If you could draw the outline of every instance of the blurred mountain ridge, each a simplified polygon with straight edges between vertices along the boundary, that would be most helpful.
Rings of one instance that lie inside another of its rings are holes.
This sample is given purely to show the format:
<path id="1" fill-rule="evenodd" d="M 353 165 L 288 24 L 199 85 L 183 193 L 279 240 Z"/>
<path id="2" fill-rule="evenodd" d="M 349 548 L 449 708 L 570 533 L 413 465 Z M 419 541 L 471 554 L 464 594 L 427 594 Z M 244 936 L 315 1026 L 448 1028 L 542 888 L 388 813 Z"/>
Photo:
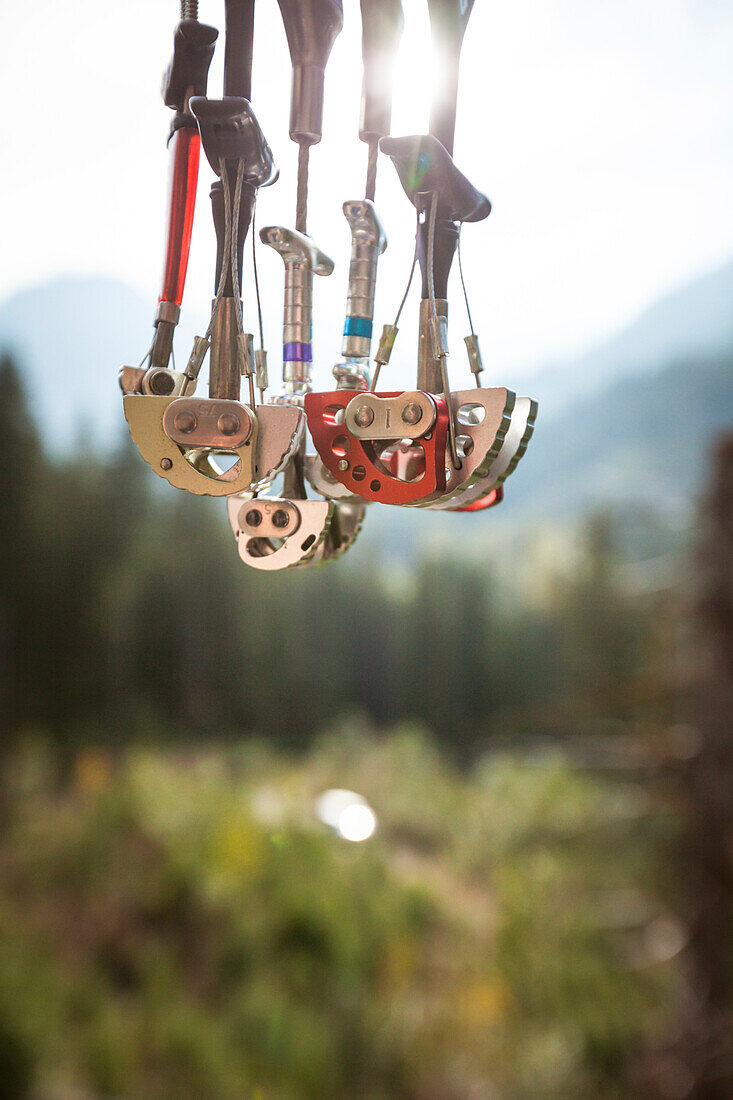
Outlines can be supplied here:
<path id="1" fill-rule="evenodd" d="M 733 347 L 725 353 L 679 355 L 663 368 L 614 381 L 600 393 L 577 399 L 570 407 L 542 418 L 542 408 L 527 454 L 506 487 L 507 501 L 520 510 L 557 518 L 607 506 L 647 504 L 671 514 L 686 510 L 700 487 L 710 441 L 721 430 L 733 424 Z"/>
<path id="2" fill-rule="evenodd" d="M 733 350 L 733 261 L 687 283 L 660 298 L 614 336 L 593 346 L 585 353 L 565 363 L 555 362 L 538 373 L 530 385 L 532 395 L 540 401 L 545 415 L 568 407 L 580 398 L 599 392 L 621 379 L 655 371 L 689 357 L 701 358 L 722 355 Z"/>
<path id="3" fill-rule="evenodd" d="M 34 417 L 41 429 L 46 447 L 53 453 L 67 452 L 80 443 L 109 452 L 125 431 L 116 371 L 124 364 L 136 365 L 147 351 L 152 338 L 155 304 L 134 288 L 109 276 L 64 276 L 23 289 L 0 304 L 0 350 L 11 352 L 23 371 Z M 184 339 L 203 319 L 190 312 L 179 328 Z"/>

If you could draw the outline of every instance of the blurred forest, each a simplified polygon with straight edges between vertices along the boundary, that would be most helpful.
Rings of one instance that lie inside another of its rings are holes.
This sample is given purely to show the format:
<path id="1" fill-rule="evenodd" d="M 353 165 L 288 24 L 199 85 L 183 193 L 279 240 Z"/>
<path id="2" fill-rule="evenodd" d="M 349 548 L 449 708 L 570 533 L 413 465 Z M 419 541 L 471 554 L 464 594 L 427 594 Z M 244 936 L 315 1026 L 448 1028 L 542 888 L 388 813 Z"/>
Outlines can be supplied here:
<path id="1" fill-rule="evenodd" d="M 0 430 L 6 442 L 0 549 L 0 711 L 4 728 L 0 776 L 0 1100 L 153 1100 L 161 1097 L 272 1100 L 558 1100 L 570 1097 L 723 1100 L 733 1071 L 730 1019 L 730 788 L 731 764 L 725 698 L 717 700 L 707 742 L 695 696 L 701 661 L 692 635 L 696 600 L 690 532 L 659 532 L 654 515 L 594 514 L 559 538 L 545 532 L 515 565 L 521 583 L 508 586 L 491 549 L 453 561 L 423 552 L 405 577 L 375 560 L 357 572 L 347 563 L 273 578 L 242 567 L 220 505 L 162 489 L 129 445 L 102 459 L 80 448 L 70 459 L 48 457 L 13 361 L 0 360 Z M 314 799 L 333 786 L 354 789 L 372 805 L 379 827 L 369 843 L 349 845 L 316 821 Z"/>
<path id="2" fill-rule="evenodd" d="M 355 576 L 347 564 L 271 577 L 242 568 L 220 503 L 162 489 L 128 443 L 113 457 L 98 459 L 82 450 L 69 460 L 47 459 L 12 362 L 0 363 L 0 430 L 7 443 L 2 509 L 5 529 L 0 585 L 3 719 L 11 732 L 36 728 L 66 751 L 98 739 L 102 744 L 262 734 L 284 748 L 304 748 L 317 730 L 344 712 L 361 712 L 377 724 L 418 719 L 458 761 L 467 762 L 500 737 L 556 731 L 589 733 L 602 720 L 627 719 L 650 688 L 663 644 L 655 601 L 626 591 L 616 555 L 616 533 L 611 516 L 592 516 L 578 535 L 569 566 L 512 595 L 495 579 L 490 552 L 470 561 L 419 554 L 406 584 L 368 561 Z M 668 592 L 662 592 L 665 622 L 673 615 Z"/>

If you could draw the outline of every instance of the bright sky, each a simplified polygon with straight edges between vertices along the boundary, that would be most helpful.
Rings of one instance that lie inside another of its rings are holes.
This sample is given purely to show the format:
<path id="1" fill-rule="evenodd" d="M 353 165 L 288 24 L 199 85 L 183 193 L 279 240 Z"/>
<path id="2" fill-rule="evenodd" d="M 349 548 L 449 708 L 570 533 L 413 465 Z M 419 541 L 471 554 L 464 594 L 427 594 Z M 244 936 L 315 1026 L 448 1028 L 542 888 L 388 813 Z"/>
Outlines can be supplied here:
<path id="1" fill-rule="evenodd" d="M 733 4 L 720 0 L 477 0 L 464 47 L 455 157 L 458 164 L 495 204 L 489 221 L 464 229 L 464 261 L 474 317 L 485 359 L 519 373 L 611 334 L 663 292 L 733 256 Z M 175 0 L 128 0 L 122 5 L 94 0 L 40 0 L 11 6 L 3 12 L 5 108 L 0 116 L 2 167 L 0 296 L 64 273 L 101 273 L 125 280 L 150 297 L 152 318 L 160 276 L 168 163 L 165 142 L 170 117 L 158 94 L 179 9 Z M 312 151 L 310 232 L 339 267 L 318 286 L 316 348 L 329 365 L 338 358 L 347 273 L 348 233 L 340 204 L 364 193 L 365 148 L 356 138 L 360 82 L 359 5 L 345 0 L 345 25 L 329 64 L 324 142 Z M 258 0 L 252 102 L 281 169 L 281 182 L 261 194 L 258 222 L 293 225 L 295 148 L 287 139 L 290 63 L 276 0 Z M 426 126 L 430 80 L 427 12 L 423 0 L 403 0 L 406 15 L 392 132 L 418 132 Z M 377 305 L 377 324 L 392 319 L 412 256 L 412 214 L 389 162 L 382 160 L 376 200 L 391 243 L 383 262 Z M 213 241 L 207 195 L 212 176 L 204 161 L 186 304 L 202 314 L 211 296 Z M 261 259 L 271 356 L 279 343 L 283 263 L 264 249 Z M 223 27 L 223 0 L 201 0 L 201 19 Z M 466 326 L 455 279 L 453 342 L 457 344 Z M 209 93 L 221 95 L 221 56 L 212 69 Z M 412 356 L 412 311 L 402 328 Z"/>

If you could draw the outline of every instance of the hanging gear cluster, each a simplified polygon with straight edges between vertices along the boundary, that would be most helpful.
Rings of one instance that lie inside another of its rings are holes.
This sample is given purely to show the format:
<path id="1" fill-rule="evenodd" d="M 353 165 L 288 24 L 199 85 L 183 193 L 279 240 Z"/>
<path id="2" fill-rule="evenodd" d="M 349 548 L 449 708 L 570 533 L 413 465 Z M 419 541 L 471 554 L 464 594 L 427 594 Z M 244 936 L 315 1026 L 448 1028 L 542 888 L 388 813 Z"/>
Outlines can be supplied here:
<path id="1" fill-rule="evenodd" d="M 129 431 L 143 458 L 172 485 L 195 494 L 226 497 L 229 521 L 243 562 L 259 570 L 275 570 L 330 561 L 349 549 L 360 529 L 368 502 L 462 512 L 485 510 L 501 501 L 504 483 L 523 455 L 533 431 L 537 403 L 503 388 L 482 387 L 482 362 L 474 326 L 465 340 L 474 386 L 451 391 L 448 368 L 448 278 L 463 223 L 485 220 L 492 205 L 454 165 L 453 154 L 460 50 L 474 0 L 427 0 L 435 49 L 444 68 L 444 92 L 432 103 L 429 135 L 390 137 L 393 74 L 403 22 L 400 0 L 361 0 L 363 79 L 359 138 L 368 145 L 365 197 L 342 203 L 352 242 L 341 362 L 334 367 L 335 390 L 312 391 L 313 276 L 330 276 L 335 266 L 307 234 L 309 148 L 321 140 L 325 67 L 343 20 L 341 0 L 279 0 L 293 65 L 289 137 L 299 145 L 295 227 L 262 227 L 258 239 L 279 253 L 284 263 L 282 388 L 267 398 L 268 376 L 253 234 L 255 290 L 260 321 L 259 348 L 244 330 L 241 295 L 244 241 L 252 223 L 258 189 L 275 183 L 279 174 L 251 104 L 254 0 L 225 0 L 224 96 L 218 100 L 205 95 L 218 30 L 199 22 L 195 0 L 184 0 L 163 90 L 164 101 L 174 112 L 170 138 L 172 177 L 165 269 L 151 348 L 139 368 L 122 367 L 120 379 Z M 385 325 L 370 369 L 377 270 L 388 241 L 373 204 L 379 151 L 390 158 L 416 214 L 416 241 L 407 288 L 393 323 Z M 174 330 L 179 318 L 188 262 L 201 147 L 216 177 L 211 193 L 217 247 L 215 291 L 208 328 L 194 343 L 183 372 L 171 367 Z M 422 279 L 415 390 L 377 392 L 376 385 L 392 354 L 401 313 L 418 263 Z M 209 397 L 194 396 L 199 374 L 209 355 Z M 282 473 L 281 496 L 268 495 Z M 306 426 L 316 453 L 306 453 Z"/>

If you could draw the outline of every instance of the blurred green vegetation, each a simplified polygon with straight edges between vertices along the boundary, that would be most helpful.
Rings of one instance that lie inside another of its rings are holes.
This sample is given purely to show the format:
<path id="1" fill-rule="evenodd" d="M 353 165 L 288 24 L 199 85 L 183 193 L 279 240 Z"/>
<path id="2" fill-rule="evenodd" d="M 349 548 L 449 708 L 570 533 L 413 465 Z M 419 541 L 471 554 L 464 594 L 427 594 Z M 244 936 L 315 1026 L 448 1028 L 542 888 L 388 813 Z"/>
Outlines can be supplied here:
<path id="1" fill-rule="evenodd" d="M 263 577 L 241 566 L 220 505 L 160 487 L 128 445 L 102 459 L 83 450 L 61 461 L 46 456 L 12 361 L 0 360 L 0 431 L 5 441 L 0 560 L 0 1100 L 157 1100 L 161 1097 L 270 1100 L 555 1100 L 641 1096 L 645 1053 L 670 1022 L 679 993 L 684 930 L 668 912 L 670 844 L 678 827 L 663 780 L 667 761 L 685 753 L 685 668 L 671 661 L 683 620 L 678 590 L 646 568 L 660 549 L 682 545 L 649 514 L 630 528 L 627 517 L 590 516 L 577 531 L 538 531 L 514 554 L 491 540 L 456 559 L 423 549 L 403 572 L 374 555 L 296 574 Z M 332 786 L 354 789 L 372 804 L 380 826 L 370 841 L 350 845 L 316 822 L 314 799 Z"/>
<path id="2" fill-rule="evenodd" d="M 424 732 L 410 726 L 381 735 L 356 722 L 339 724 L 317 741 L 307 759 L 279 756 L 261 744 L 186 753 L 137 749 L 116 758 L 98 749 L 78 755 L 70 787 L 58 788 L 54 755 L 40 743 L 28 744 L 14 756 L 7 781 L 12 812 L 0 846 L 0 1007 L 1 1095 L 62 1100 L 71 1096 L 259 1098 L 263 1100 L 464 1100 L 468 1098 L 619 1098 L 633 1095 L 634 1052 L 664 1024 L 677 976 L 658 894 L 659 853 L 673 825 L 635 784 L 581 772 L 558 755 L 518 760 L 499 755 L 484 758 L 467 775 L 448 766 Z M 357 789 L 375 809 L 379 828 L 364 844 L 350 844 L 317 823 L 313 801 L 334 785 Z"/>

